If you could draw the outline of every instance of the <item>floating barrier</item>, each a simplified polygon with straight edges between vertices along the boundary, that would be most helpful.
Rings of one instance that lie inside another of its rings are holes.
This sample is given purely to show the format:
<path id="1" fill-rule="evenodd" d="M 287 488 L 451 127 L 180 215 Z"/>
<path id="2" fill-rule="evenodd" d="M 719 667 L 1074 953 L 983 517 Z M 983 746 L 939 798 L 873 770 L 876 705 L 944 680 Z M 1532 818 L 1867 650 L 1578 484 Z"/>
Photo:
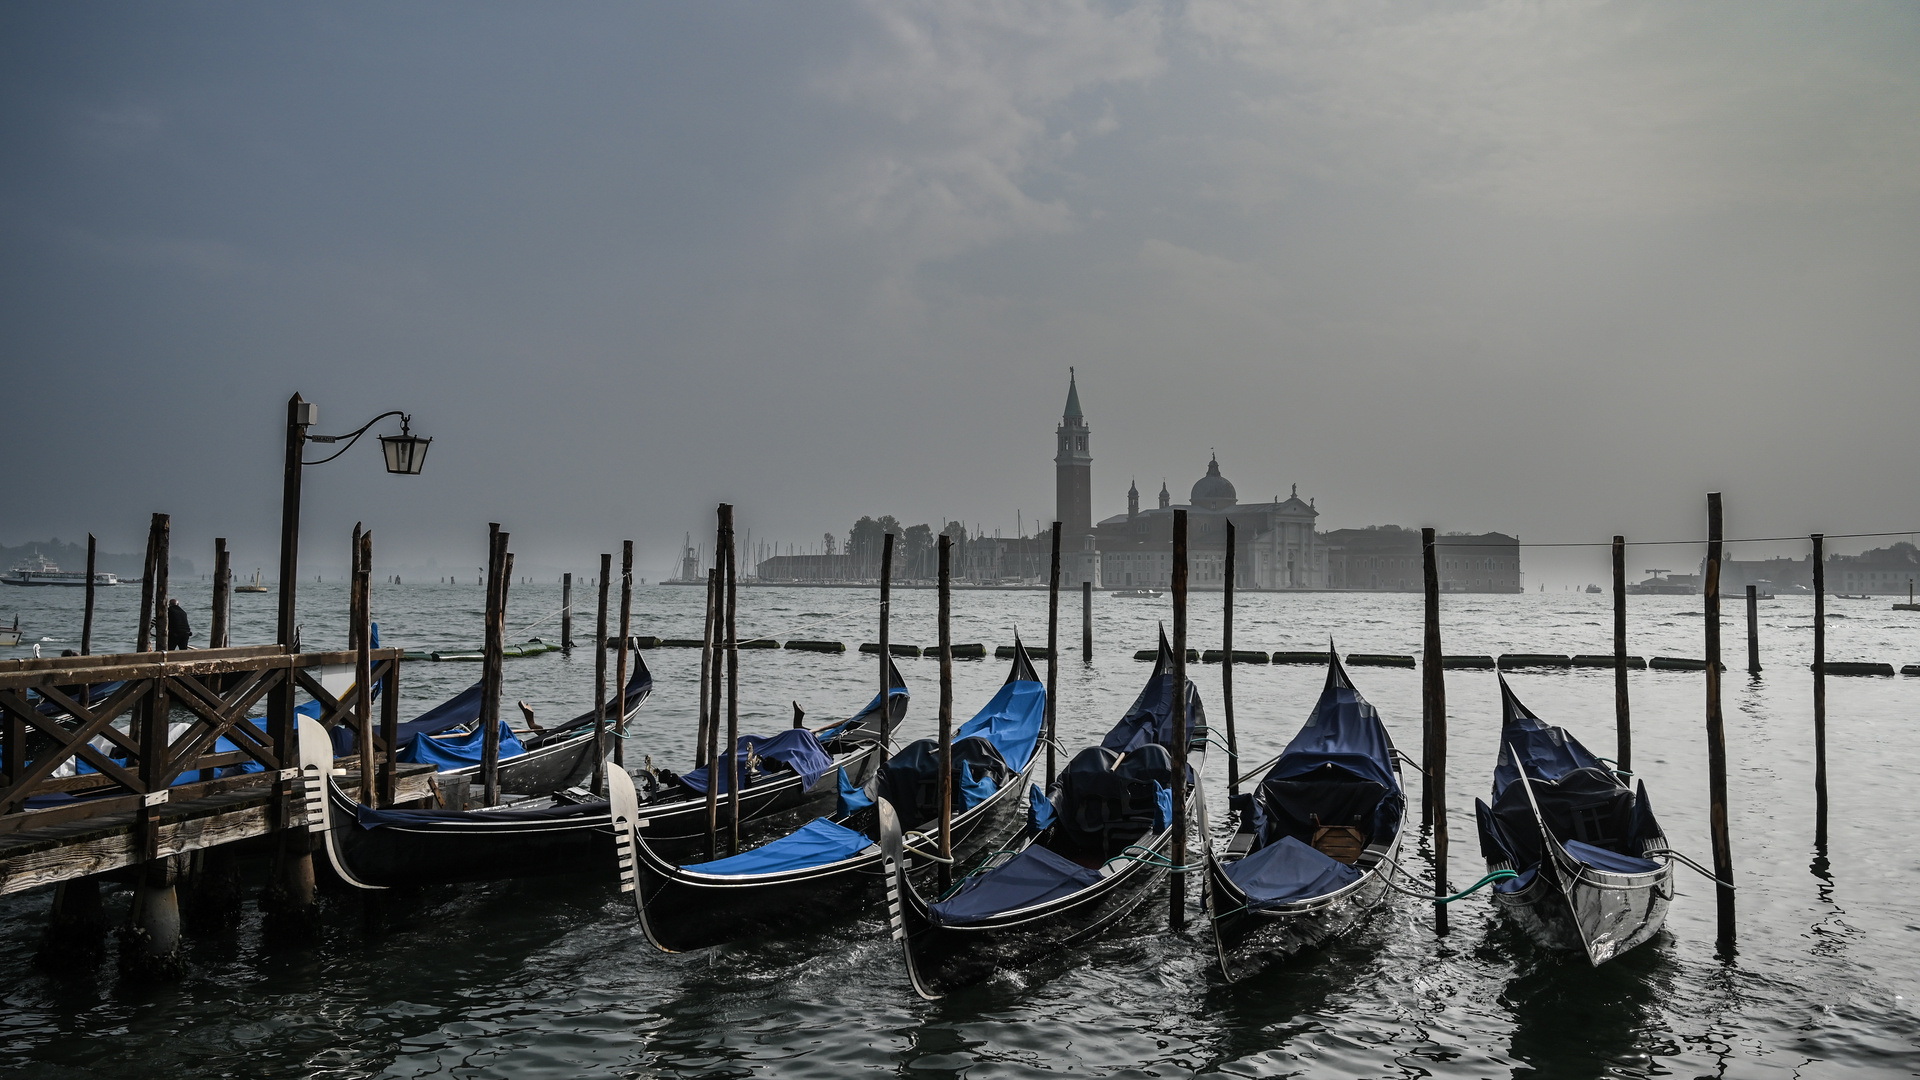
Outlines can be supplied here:
<path id="1" fill-rule="evenodd" d="M 921 657 L 924 651 L 920 646 L 890 643 L 887 648 L 890 654 L 897 657 Z M 867 642 L 859 645 L 859 652 L 869 654 L 878 654 L 881 646 L 875 642 Z M 937 649 L 931 652 L 937 654 Z"/>
<path id="2" fill-rule="evenodd" d="M 1495 657 L 1488 655 L 1460 655 L 1448 656 L 1442 655 L 1442 669 L 1494 669 L 1496 665 Z"/>
<path id="3" fill-rule="evenodd" d="M 1271 654 L 1270 663 L 1277 665 L 1284 664 L 1325 665 L 1328 661 L 1330 654 L 1326 651 L 1277 651 Z"/>
<path id="4" fill-rule="evenodd" d="M 1512 670 L 1520 668 L 1545 667 L 1566 668 L 1571 666 L 1571 656 L 1555 654 L 1510 653 L 1501 655 L 1498 659 L 1499 670 Z"/>
<path id="5" fill-rule="evenodd" d="M 957 659 L 984 659 L 986 655 L 986 646 L 982 643 L 969 643 L 950 645 L 951 655 Z M 935 656 L 939 655 L 936 648 Z"/>
<path id="6" fill-rule="evenodd" d="M 1826 661 L 1824 665 L 1825 674 L 1847 676 L 1893 676 L 1896 669 L 1889 663 L 1865 662 Z"/>
<path id="7" fill-rule="evenodd" d="M 1346 658 L 1347 665 L 1354 666 L 1413 668 L 1417 665 L 1412 655 L 1387 654 L 1367 654 L 1353 653 Z"/>
<path id="8" fill-rule="evenodd" d="M 685 639 L 679 638 L 667 639 L 653 638 L 652 640 L 659 644 L 655 647 L 676 648 L 703 648 L 706 643 L 704 639 Z M 613 638 L 611 647 L 618 648 L 618 638 Z"/>
<path id="9" fill-rule="evenodd" d="M 1595 668 L 1612 669 L 1615 665 L 1615 657 L 1611 654 L 1578 654 L 1571 657 L 1571 666 L 1578 668 Z M 1648 666 L 1645 658 L 1635 655 L 1630 655 L 1625 658 L 1627 667 L 1631 670 L 1645 670 Z"/>
<path id="10" fill-rule="evenodd" d="M 785 650 L 804 651 L 823 653 L 845 653 L 846 647 L 844 643 L 835 641 L 827 641 L 791 639 L 784 644 Z"/>
<path id="11" fill-rule="evenodd" d="M 1047 659 L 1051 657 L 1051 650 L 1044 647 L 1029 647 L 1025 648 L 1031 659 Z M 1014 646 L 996 646 L 995 655 L 997 659 L 1012 659 L 1015 655 Z M 936 646 L 929 654 L 937 657 L 938 651 Z"/>
<path id="12" fill-rule="evenodd" d="M 402 660 L 428 660 L 440 662 L 485 662 L 484 649 L 448 649 L 444 650 L 406 652 L 402 654 Z M 541 655 L 547 652 L 559 651 L 559 647 L 535 638 L 523 643 L 507 645 L 501 650 L 504 658 L 519 658 Z"/>
<path id="13" fill-rule="evenodd" d="M 758 650 L 771 649 L 778 650 L 781 646 L 777 640 L 769 638 L 757 638 L 739 642 L 738 648 L 744 650 Z"/>
<path id="14" fill-rule="evenodd" d="M 1233 650 L 1233 659 L 1235 664 L 1268 664 L 1270 660 L 1269 654 L 1261 651 L 1245 650 Z M 1211 649 L 1203 651 L 1201 659 L 1202 663 L 1222 663 L 1226 657 L 1223 650 Z"/>
<path id="15" fill-rule="evenodd" d="M 1706 670 L 1707 665 L 1705 660 L 1689 658 L 1657 656 L 1648 661 L 1648 667 L 1655 670 L 1700 671 Z M 1724 672 L 1726 666 L 1722 663 L 1718 668 Z"/>
<path id="16" fill-rule="evenodd" d="M 1158 649 L 1138 650 L 1133 657 L 1138 661 L 1153 662 L 1158 658 Z M 1198 650 L 1189 648 L 1187 652 L 1187 661 L 1193 663 L 1200 663 L 1200 654 Z"/>
<path id="17" fill-rule="evenodd" d="M 1920 676 L 1920 665 L 1906 665 L 1901 668 L 1901 674 L 1904 676 Z"/>

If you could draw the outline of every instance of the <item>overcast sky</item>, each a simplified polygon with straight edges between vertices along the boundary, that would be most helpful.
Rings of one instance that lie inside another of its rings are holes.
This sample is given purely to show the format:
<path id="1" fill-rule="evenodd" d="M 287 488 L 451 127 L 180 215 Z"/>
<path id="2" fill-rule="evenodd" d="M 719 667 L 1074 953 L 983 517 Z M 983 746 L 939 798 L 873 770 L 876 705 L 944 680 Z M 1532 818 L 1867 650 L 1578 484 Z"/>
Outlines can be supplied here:
<path id="1" fill-rule="evenodd" d="M 1213 448 L 1245 501 L 1301 488 L 1328 529 L 1387 521 L 1563 540 L 1701 535 L 1707 489 L 1726 491 L 1731 536 L 1917 527 L 1915 433 L 1920 424 L 1920 6 L 1878 5 L 1074 3 L 926 5 L 874 4 L 0 4 L 0 364 L 7 462 L 0 543 L 94 531 L 111 550 L 138 550 L 149 511 L 170 511 L 181 554 L 231 536 L 238 566 L 273 563 L 285 399 L 296 389 L 318 403 L 325 432 L 402 407 L 435 442 L 421 478 L 387 477 L 369 445 L 306 475 L 308 565 L 337 571 L 356 519 L 374 528 L 380 563 L 478 565 L 489 519 L 512 530 L 521 567 L 576 567 L 631 536 L 647 578 L 666 572 L 683 531 L 711 532 L 713 503 L 732 500 L 756 538 L 809 543 L 867 513 L 1004 528 L 1052 517 L 1052 436 L 1073 364 L 1093 433 L 1095 516 L 1122 512 L 1128 479 L 1184 497 Z"/>

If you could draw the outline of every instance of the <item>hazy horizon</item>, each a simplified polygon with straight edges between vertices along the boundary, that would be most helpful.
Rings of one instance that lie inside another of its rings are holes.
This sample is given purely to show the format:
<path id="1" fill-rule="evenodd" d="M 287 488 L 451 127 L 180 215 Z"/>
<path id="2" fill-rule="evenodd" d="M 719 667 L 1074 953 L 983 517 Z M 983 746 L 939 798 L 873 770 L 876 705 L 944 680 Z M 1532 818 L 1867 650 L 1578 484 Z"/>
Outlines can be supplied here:
<path id="1" fill-rule="evenodd" d="M 685 532 L 711 545 L 714 503 L 732 502 L 755 540 L 811 545 L 867 515 L 1031 533 L 1053 516 L 1052 437 L 1073 365 L 1092 432 L 1094 517 L 1122 512 L 1129 480 L 1182 501 L 1214 451 L 1245 503 L 1298 492 L 1316 500 L 1323 530 L 1382 523 L 1516 534 L 1529 543 L 1701 537 L 1706 491 L 1724 491 L 1731 538 L 1920 528 L 1909 477 L 1920 374 L 1920 10 L 1908 5 L 1677 7 L 1647 4 L 1268 5 L 1184 3 L 491 6 L 11 5 L 0 7 L 0 328 L 11 453 L 2 544 L 97 534 L 105 551 L 139 552 L 151 511 L 172 514 L 174 552 L 209 570 L 214 536 L 230 538 L 236 570 L 276 561 L 285 399 L 303 392 L 331 434 L 398 407 L 435 441 L 420 478 L 386 477 L 369 442 L 305 476 L 302 572 L 338 576 L 355 521 L 374 529 L 376 569 L 481 564 L 489 520 L 503 523 L 525 573 L 584 571 L 631 536 L 640 577 L 669 572 Z M 1604 581 L 1604 548 L 1523 551 L 1529 585 Z M 1786 543 L 1736 547 L 1741 558 L 1805 552 Z"/>

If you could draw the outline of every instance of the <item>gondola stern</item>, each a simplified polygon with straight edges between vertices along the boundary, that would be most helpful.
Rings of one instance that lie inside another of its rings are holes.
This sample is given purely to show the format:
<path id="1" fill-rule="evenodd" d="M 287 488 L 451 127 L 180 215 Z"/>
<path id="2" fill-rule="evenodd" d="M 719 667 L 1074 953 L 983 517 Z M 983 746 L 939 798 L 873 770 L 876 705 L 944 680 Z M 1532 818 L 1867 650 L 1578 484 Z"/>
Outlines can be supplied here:
<path id="1" fill-rule="evenodd" d="M 925 1000 L 936 1001 L 943 997 L 921 973 L 915 954 L 914 939 L 934 928 L 923 898 L 919 896 L 907 872 L 904 837 L 897 813 L 885 797 L 877 797 L 875 803 L 878 821 L 886 885 L 888 919 L 893 939 L 900 945 L 904 962 L 914 991 Z"/>
<path id="2" fill-rule="evenodd" d="M 348 868 L 347 861 L 340 849 L 335 811 L 337 802 L 348 808 L 357 804 L 337 784 L 332 776 L 333 748 L 325 729 L 312 719 L 303 716 L 298 718 L 299 777 L 306 809 L 309 834 L 320 834 L 329 864 L 337 875 L 350 886 L 367 891 L 381 890 L 386 887 L 364 882 Z"/>

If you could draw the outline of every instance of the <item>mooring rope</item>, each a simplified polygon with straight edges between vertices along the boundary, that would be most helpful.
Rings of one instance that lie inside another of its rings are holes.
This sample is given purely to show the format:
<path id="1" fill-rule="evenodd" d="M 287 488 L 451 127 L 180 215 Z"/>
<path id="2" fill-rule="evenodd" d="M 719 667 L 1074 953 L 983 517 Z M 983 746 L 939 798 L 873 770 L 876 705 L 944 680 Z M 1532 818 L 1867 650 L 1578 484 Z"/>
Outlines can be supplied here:
<path id="1" fill-rule="evenodd" d="M 1718 884 L 1730 889 L 1736 889 L 1735 885 L 1718 878 L 1715 874 L 1687 856 L 1675 850 L 1667 848 L 1654 848 L 1645 850 L 1644 855 L 1664 855 L 1687 866 Z"/>
<path id="2" fill-rule="evenodd" d="M 1492 871 L 1469 888 L 1448 896 L 1440 896 L 1425 892 L 1416 892 L 1393 882 L 1391 874 L 1382 875 L 1383 882 L 1396 891 L 1431 903 L 1446 904 L 1463 899 L 1491 883 L 1518 877 L 1517 872 L 1510 870 Z M 1383 853 L 1379 857 L 1394 870 L 1405 876 L 1411 881 L 1418 882 L 1422 881 L 1391 857 Z"/>

